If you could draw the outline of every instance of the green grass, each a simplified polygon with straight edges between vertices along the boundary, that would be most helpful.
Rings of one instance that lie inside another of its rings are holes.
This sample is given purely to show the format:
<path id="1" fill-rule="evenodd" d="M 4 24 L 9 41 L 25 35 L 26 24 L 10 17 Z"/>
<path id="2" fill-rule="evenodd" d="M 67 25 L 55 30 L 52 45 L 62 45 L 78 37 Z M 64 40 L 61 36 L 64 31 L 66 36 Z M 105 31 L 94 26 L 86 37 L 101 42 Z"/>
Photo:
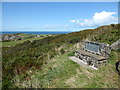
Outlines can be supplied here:
<path id="1" fill-rule="evenodd" d="M 30 80 L 31 83 L 33 87 L 69 87 L 65 84 L 64 84 L 67 79 L 69 79 L 69 77 L 72 77 L 75 73 L 76 75 L 76 71 L 75 71 L 78 67 L 79 69 L 79 65 L 70 60 L 69 59 L 67 56 L 67 54 L 65 54 L 60 57 L 58 56 L 54 58 L 54 59 L 47 62 L 47 65 L 43 65 L 42 69 L 44 70 L 37 71 L 33 73 L 36 73 L 31 76 L 32 80 Z"/>
<path id="2" fill-rule="evenodd" d="M 92 70 L 84 68 L 72 61 L 68 58 L 68 53 L 64 54 L 60 56 L 57 56 L 53 59 L 48 61 L 47 64 L 46 64 L 42 66 L 42 70 L 37 71 L 33 72 L 32 71 L 31 75 L 28 70 L 28 76 L 30 75 L 31 79 L 28 80 L 30 81 L 22 80 L 18 85 L 18 87 L 29 87 L 31 86 L 35 88 L 37 87 L 48 88 L 118 88 L 118 76 L 115 70 L 115 65 L 114 65 L 117 60 L 117 52 L 112 52 L 111 55 L 110 60 L 107 64 L 102 66 L 102 67 L 97 70 Z"/>
<path id="3" fill-rule="evenodd" d="M 18 44 L 22 43 L 28 40 L 32 42 L 32 41 L 42 39 L 48 36 L 44 35 L 43 37 L 32 38 L 26 39 L 15 41 L 4 42 L 0 42 L 1 45 L 2 43 L 2 47 L 13 47 Z M 23 35 L 24 35 L 24 34 L 23 33 Z M 26 35 L 26 34 L 25 33 L 25 35 Z M 27 35 L 27 37 L 28 37 L 28 36 Z"/>
<path id="4" fill-rule="evenodd" d="M 34 36 L 34 34 L 27 34 L 21 33 L 18 35 L 25 38 L 26 37 Z"/>

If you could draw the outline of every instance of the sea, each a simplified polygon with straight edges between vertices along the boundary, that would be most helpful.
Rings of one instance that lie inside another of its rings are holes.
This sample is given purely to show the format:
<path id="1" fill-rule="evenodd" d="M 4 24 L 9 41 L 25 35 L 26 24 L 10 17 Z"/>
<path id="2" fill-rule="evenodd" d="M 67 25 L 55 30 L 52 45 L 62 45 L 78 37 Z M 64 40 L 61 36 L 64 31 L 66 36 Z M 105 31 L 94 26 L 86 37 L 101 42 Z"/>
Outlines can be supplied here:
<path id="1" fill-rule="evenodd" d="M 70 32 L 57 31 L 2 31 L 2 34 L 12 34 L 19 33 L 32 34 L 63 34 L 72 33 Z"/>

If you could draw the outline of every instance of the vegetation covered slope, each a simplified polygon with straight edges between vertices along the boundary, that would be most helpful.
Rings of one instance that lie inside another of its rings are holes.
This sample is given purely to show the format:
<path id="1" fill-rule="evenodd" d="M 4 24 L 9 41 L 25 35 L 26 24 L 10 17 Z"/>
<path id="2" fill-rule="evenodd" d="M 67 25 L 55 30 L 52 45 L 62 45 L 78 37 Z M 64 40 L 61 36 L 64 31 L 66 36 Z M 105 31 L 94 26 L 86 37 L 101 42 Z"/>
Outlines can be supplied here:
<path id="1" fill-rule="evenodd" d="M 114 64 L 118 59 L 114 57 L 117 57 L 117 53 L 116 52 L 112 52 L 110 62 L 107 63 L 107 65 L 103 66 L 97 70 L 92 70 L 84 68 L 72 61 L 68 58 L 68 54 L 66 53 L 60 56 L 57 56 L 53 59 L 49 61 L 47 65 L 43 65 L 42 68 L 42 70 L 38 70 L 34 72 L 32 72 L 30 77 L 29 78 L 29 83 L 28 80 L 20 79 L 19 78 L 17 75 L 14 80 L 20 80 L 14 84 L 18 85 L 16 86 L 23 87 L 32 87 L 37 88 L 35 87 L 50 88 L 84 88 L 118 88 L 119 86 L 118 80 L 118 76 L 116 72 L 115 71 L 115 66 Z M 30 73 L 29 71 L 28 74 Z"/>
<path id="2" fill-rule="evenodd" d="M 119 39 L 120 37 L 119 25 L 117 24 L 118 25 L 111 24 L 113 25 L 103 26 L 95 29 L 85 30 L 83 31 L 66 34 L 56 35 L 58 36 L 53 37 L 49 37 L 39 40 L 35 40 L 31 42 L 29 41 L 27 41 L 21 44 L 19 44 L 14 47 L 8 48 L 4 48 L 3 46 L 3 53 L 2 51 L 3 56 L 2 61 L 3 59 L 3 88 L 18 87 L 32 87 L 36 85 L 36 87 L 71 87 L 72 82 L 70 85 L 68 85 L 70 81 L 69 81 L 67 85 L 61 82 L 63 81 L 65 77 L 67 78 L 68 76 L 72 77 L 77 74 L 75 70 L 75 73 L 74 70 L 81 68 L 81 67 L 76 64 L 75 63 L 74 65 L 72 61 L 64 60 L 63 58 L 61 59 L 63 62 L 67 62 L 67 66 L 66 64 L 62 64 L 61 67 L 66 67 L 62 69 L 59 70 L 64 70 L 62 71 L 64 72 L 60 71 L 62 73 L 57 73 L 59 72 L 58 68 L 56 68 L 54 71 L 53 68 L 54 66 L 50 66 L 49 61 L 51 61 L 57 56 L 61 57 L 73 51 L 74 51 L 75 48 L 73 48 L 76 43 L 78 43 L 87 38 L 94 41 L 105 42 L 110 44 L 115 41 Z M 103 87 L 101 86 L 103 85 L 99 86 L 99 83 L 95 82 L 98 80 L 96 79 L 103 80 L 100 75 L 101 75 L 102 73 L 106 73 L 102 75 L 109 75 L 109 73 L 113 72 L 113 76 L 117 77 L 114 69 L 116 68 L 113 66 L 115 63 L 114 57 L 118 57 L 114 55 L 112 60 L 109 60 L 112 62 L 111 67 L 109 67 L 103 68 L 106 70 L 109 68 L 113 71 L 107 72 L 100 72 L 103 70 L 95 71 L 97 77 L 91 78 L 93 77 L 90 77 L 91 83 L 90 85 L 87 84 L 79 86 L 78 82 L 80 82 L 82 77 L 84 79 L 87 77 L 88 79 L 88 76 L 86 76 L 83 74 L 85 72 L 80 72 L 82 73 L 81 79 L 80 77 L 77 78 L 80 78 L 80 81 L 77 81 L 74 87 L 95 87 L 95 84 L 97 84 L 96 88 L 97 87 Z M 117 81 L 115 77 L 115 82 L 113 86 L 111 82 L 111 86 L 107 85 L 110 84 L 108 82 L 110 81 L 104 81 L 107 83 L 108 83 L 105 87 L 118 87 L 118 84 L 115 84 Z M 46 69 L 44 68 L 42 68 L 46 66 L 47 67 L 48 66 L 49 68 L 48 72 L 47 71 L 44 76 L 43 72 L 44 73 Z M 51 81 L 51 83 L 54 83 L 53 86 L 49 85 L 49 83 L 47 84 L 44 83 L 48 81 Z M 61 78 L 59 81 L 58 86 L 56 80 L 57 78 Z M 32 83 L 31 80 L 34 81 L 36 80 L 36 82 L 40 82 L 39 84 L 35 83 Z M 60 64 L 60 59 L 55 59 L 57 60 L 56 63 L 59 62 Z M 66 75 L 67 71 L 69 73 L 67 77 Z M 34 73 L 38 71 L 39 71 L 36 75 Z M 53 80 L 50 79 L 55 78 L 55 80 Z M 32 80 L 32 76 L 31 78 L 32 75 L 34 79 Z M 87 69 L 85 69 L 83 68 L 83 71 Z M 94 72 L 92 71 L 93 72 L 93 76 L 94 76 Z M 69 56 L 65 56 L 66 58 Z M 103 83 L 105 82 L 101 82 L 102 85 L 102 83 L 105 84 Z M 56 70 L 56 72 L 52 72 L 55 71 Z M 56 66 L 57 67 L 58 67 L 58 65 Z M 56 76 L 53 75 L 55 74 Z M 65 85 L 60 85 L 63 84 Z M 23 82 L 24 80 L 24 84 Z"/>

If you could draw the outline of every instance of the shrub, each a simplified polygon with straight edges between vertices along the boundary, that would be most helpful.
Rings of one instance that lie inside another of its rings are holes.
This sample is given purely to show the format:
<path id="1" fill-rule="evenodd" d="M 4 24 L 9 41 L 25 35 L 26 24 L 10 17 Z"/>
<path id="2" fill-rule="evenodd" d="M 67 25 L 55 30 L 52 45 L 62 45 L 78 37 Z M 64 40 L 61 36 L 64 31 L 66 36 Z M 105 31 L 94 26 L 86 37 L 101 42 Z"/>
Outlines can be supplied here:
<path id="1" fill-rule="evenodd" d="M 75 51 L 68 53 L 68 56 L 74 56 Z"/>

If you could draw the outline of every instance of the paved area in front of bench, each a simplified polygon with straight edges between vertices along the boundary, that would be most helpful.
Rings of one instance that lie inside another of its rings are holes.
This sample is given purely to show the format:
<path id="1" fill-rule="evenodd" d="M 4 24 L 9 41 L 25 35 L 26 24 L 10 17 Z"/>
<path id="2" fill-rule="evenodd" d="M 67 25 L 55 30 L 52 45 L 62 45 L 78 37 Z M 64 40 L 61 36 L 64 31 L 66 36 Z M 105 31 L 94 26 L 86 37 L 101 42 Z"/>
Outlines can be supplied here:
<path id="1" fill-rule="evenodd" d="M 68 58 L 82 66 L 83 67 L 95 70 L 96 70 L 98 69 L 93 66 L 87 65 L 87 63 L 74 56 L 72 57 L 70 57 Z"/>

